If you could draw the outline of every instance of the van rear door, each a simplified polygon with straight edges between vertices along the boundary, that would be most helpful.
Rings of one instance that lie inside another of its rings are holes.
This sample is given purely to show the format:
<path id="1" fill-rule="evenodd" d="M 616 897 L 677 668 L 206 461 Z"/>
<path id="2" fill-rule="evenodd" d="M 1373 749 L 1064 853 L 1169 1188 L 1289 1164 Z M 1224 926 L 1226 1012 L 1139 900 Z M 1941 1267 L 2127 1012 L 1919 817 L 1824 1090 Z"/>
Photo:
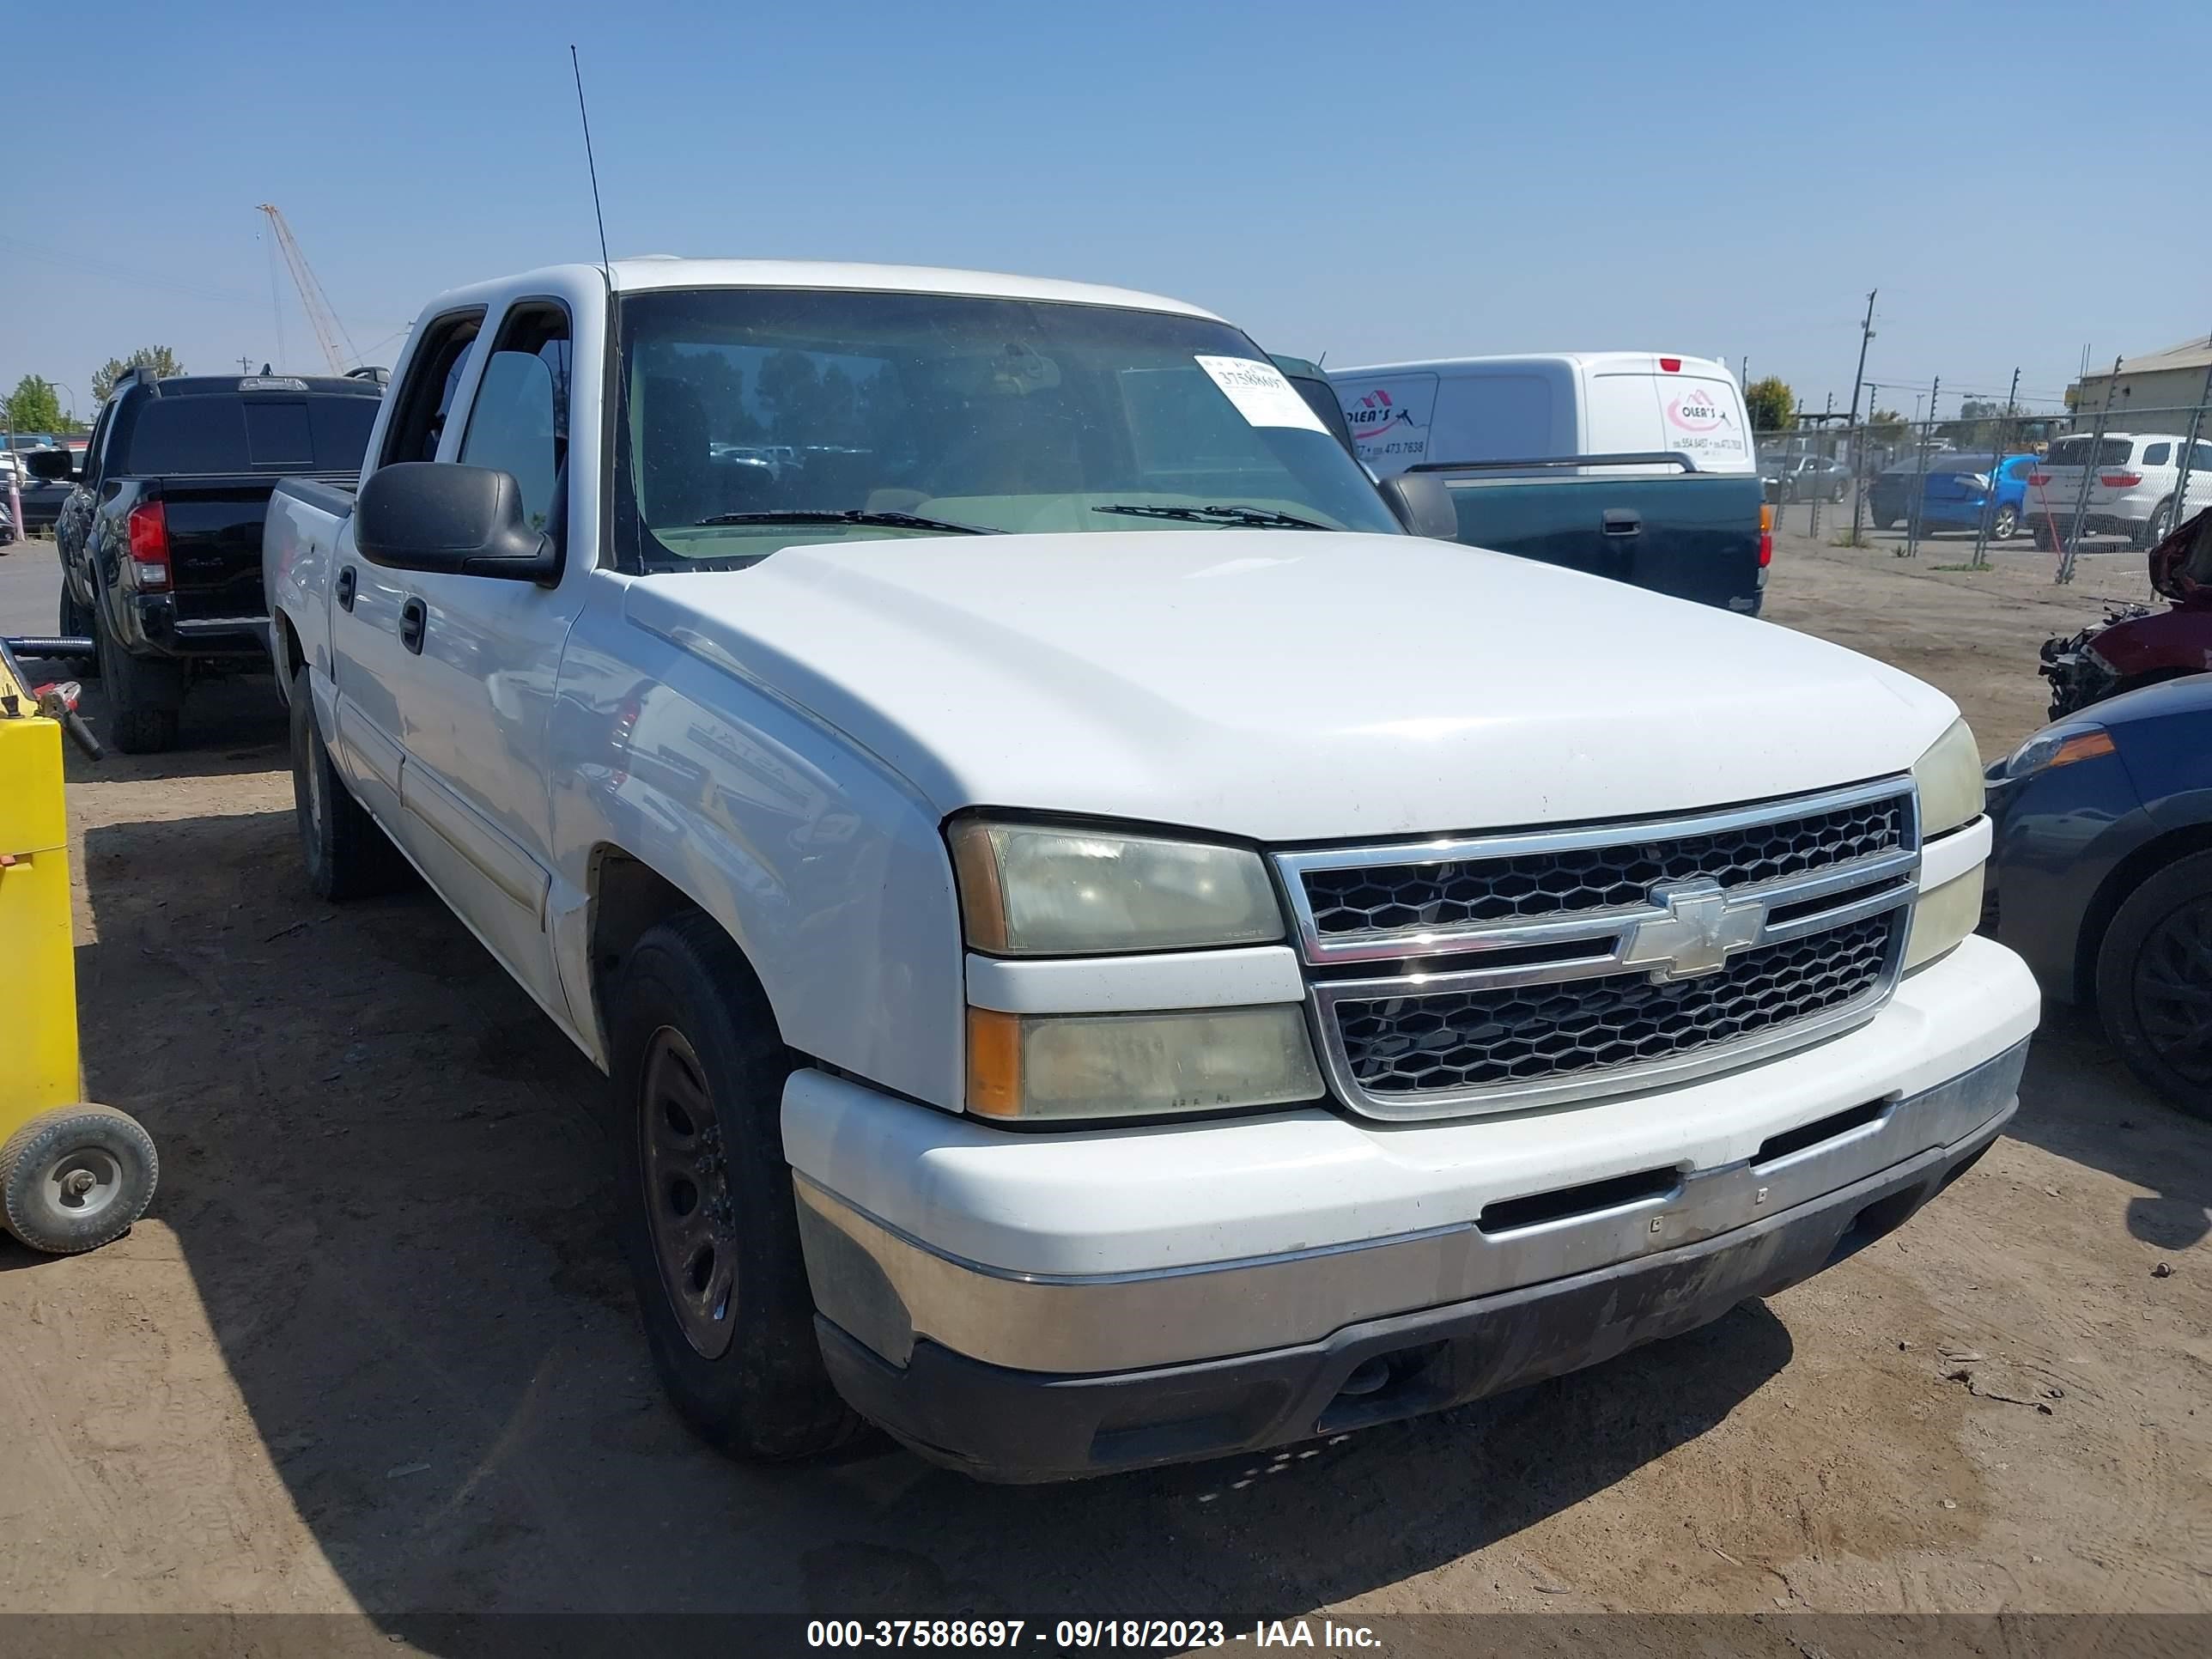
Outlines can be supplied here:
<path id="1" fill-rule="evenodd" d="M 1601 359 L 1587 372 L 1584 453 L 1612 453 L 1659 451 L 1686 454 L 1699 471 L 1753 472 L 1757 468 L 1748 422 L 1738 388 L 1723 368 L 1705 360 L 1672 356 L 1619 354 Z"/>

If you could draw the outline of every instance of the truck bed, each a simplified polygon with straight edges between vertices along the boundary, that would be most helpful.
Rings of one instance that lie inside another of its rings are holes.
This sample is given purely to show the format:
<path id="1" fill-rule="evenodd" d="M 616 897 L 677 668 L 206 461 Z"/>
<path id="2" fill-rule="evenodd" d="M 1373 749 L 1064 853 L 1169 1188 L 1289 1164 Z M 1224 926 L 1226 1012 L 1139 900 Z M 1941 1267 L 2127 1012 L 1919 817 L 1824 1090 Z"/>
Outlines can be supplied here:
<path id="1" fill-rule="evenodd" d="M 1410 470 L 1442 474 L 1457 521 L 1457 541 L 1587 572 L 1680 598 L 1756 615 L 1763 596 L 1760 545 L 1764 486 L 1754 473 L 1591 473 L 1586 467 L 1630 458 L 1578 457 L 1559 462 L 1510 462 L 1464 466 L 1437 463 Z"/>

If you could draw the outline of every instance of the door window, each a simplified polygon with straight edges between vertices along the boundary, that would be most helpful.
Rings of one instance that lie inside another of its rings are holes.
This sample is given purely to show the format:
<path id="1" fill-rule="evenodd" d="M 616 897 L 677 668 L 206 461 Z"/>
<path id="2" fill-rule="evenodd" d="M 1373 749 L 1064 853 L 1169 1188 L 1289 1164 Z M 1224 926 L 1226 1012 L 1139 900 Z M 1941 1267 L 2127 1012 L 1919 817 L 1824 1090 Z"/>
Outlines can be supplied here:
<path id="1" fill-rule="evenodd" d="M 565 456 L 571 350 L 568 317 L 557 306 L 533 306 L 513 312 L 503 324 L 477 390 L 457 460 L 509 473 L 518 480 L 526 522 L 541 532 L 550 526 Z"/>
<path id="2" fill-rule="evenodd" d="M 392 393 L 394 406 L 379 458 L 380 464 L 434 460 L 471 346 L 481 327 L 483 313 L 478 309 L 437 319 L 427 326 L 425 340 L 410 359 L 407 373 Z"/>
<path id="3" fill-rule="evenodd" d="M 2163 466 L 2168 464 L 2172 454 L 2172 446 L 2168 442 L 2161 441 L 2145 447 L 2140 465 L 2147 466 Z"/>

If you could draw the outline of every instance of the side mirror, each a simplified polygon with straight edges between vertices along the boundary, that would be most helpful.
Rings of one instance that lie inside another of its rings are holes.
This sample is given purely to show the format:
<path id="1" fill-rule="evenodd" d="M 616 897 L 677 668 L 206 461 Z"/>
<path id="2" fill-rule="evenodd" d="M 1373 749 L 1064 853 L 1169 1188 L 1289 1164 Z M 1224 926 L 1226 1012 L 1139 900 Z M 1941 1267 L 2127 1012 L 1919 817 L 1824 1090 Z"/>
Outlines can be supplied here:
<path id="1" fill-rule="evenodd" d="M 69 480 L 81 475 L 73 469 L 73 458 L 66 449 L 18 451 L 28 476 L 42 482 Z"/>
<path id="2" fill-rule="evenodd" d="M 362 556 L 373 563 L 395 568 L 531 581 L 550 586 L 558 578 L 562 562 L 556 539 L 527 523 L 520 484 L 511 473 L 453 463 L 404 462 L 384 465 L 371 474 L 358 494 L 354 516 L 356 544 Z"/>
<path id="3" fill-rule="evenodd" d="M 1459 538 L 1458 514 L 1443 479 L 1438 474 L 1407 472 L 1381 481 L 1377 487 L 1389 509 L 1410 534 L 1452 542 Z"/>

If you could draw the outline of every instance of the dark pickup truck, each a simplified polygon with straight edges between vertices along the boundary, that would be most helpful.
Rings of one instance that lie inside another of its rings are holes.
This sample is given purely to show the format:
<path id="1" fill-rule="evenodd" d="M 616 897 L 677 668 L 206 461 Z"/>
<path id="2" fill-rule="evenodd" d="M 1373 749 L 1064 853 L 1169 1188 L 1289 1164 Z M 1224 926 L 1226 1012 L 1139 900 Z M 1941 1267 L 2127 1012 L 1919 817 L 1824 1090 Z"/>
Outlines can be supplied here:
<path id="1" fill-rule="evenodd" d="M 195 678 L 209 673 L 267 667 L 268 611 L 261 576 L 262 526 L 277 479 L 301 475 L 337 482 L 357 477 L 383 388 L 365 379 L 274 376 L 157 378 L 137 370 L 120 379 L 101 410 L 74 489 L 55 526 L 63 573 L 58 631 L 66 638 L 88 638 L 106 687 L 114 744 L 127 753 L 153 752 L 174 746 L 184 696 Z"/>

